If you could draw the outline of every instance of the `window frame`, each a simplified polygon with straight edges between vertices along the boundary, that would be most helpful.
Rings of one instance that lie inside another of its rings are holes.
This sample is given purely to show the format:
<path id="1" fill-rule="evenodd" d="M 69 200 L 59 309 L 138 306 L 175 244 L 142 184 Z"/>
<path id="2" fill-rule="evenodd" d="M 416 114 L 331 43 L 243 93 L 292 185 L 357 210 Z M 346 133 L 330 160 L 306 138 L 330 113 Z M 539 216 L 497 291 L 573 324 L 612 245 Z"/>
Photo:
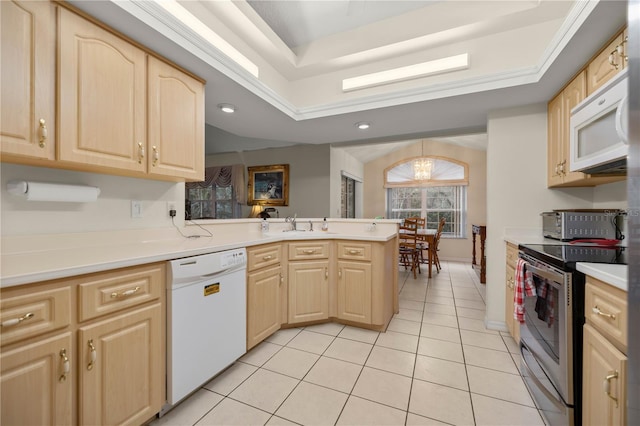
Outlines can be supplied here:
<path id="1" fill-rule="evenodd" d="M 455 186 L 459 185 L 468 186 L 469 182 L 469 167 L 467 163 L 454 159 L 446 157 L 430 155 L 421 155 L 423 156 L 410 157 L 396 162 L 384 169 L 383 175 L 384 183 L 384 188 L 403 187 L 445 186 Z M 421 159 L 430 160 L 438 160 L 453 163 L 462 166 L 464 171 L 464 175 L 463 179 L 438 180 L 439 179 L 419 180 L 410 180 L 403 182 L 388 182 L 388 173 L 396 167 L 406 163 L 412 163 L 415 161 Z"/>

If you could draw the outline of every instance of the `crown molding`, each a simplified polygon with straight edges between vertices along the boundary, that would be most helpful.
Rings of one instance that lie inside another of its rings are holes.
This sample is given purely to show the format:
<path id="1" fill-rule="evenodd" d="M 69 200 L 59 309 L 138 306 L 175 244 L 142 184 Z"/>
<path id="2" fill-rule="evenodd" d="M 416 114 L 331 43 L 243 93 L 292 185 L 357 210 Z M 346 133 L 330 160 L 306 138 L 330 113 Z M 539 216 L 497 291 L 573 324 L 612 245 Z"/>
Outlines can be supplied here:
<path id="1" fill-rule="evenodd" d="M 127 0 L 110 0 L 116 5 L 126 12 L 138 19 L 238 84 L 296 121 L 306 120 L 425 101 L 534 83 L 539 81 L 599 2 L 588 0 L 578 0 L 543 53 L 538 63 L 534 66 L 455 81 L 429 85 L 419 88 L 414 88 L 307 107 L 298 107 L 273 90 L 239 65 L 153 1 Z"/>

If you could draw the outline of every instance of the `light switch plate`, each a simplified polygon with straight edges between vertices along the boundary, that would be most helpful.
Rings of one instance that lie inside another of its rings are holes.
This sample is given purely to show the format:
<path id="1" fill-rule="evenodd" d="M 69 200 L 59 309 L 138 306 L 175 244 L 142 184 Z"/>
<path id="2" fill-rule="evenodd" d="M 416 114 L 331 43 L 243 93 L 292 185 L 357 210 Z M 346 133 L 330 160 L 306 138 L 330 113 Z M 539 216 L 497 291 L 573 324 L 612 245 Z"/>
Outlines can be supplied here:
<path id="1" fill-rule="evenodd" d="M 135 200 L 131 200 L 131 217 L 134 218 L 142 218 L 143 214 L 142 201 Z"/>

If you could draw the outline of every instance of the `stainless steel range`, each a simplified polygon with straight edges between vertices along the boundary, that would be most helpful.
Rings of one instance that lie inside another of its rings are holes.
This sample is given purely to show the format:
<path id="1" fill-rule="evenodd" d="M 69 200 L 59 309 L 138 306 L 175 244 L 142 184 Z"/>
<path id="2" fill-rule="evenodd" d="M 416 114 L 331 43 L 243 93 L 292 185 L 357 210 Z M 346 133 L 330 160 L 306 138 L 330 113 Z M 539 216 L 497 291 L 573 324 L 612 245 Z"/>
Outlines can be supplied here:
<path id="1" fill-rule="evenodd" d="M 526 384 L 549 425 L 581 425 L 582 397 L 582 327 L 584 323 L 584 296 L 585 276 L 575 269 L 576 262 L 611 263 L 627 264 L 627 250 L 622 247 L 597 247 L 566 244 L 562 245 L 520 245 L 520 257 L 527 262 L 526 268 L 532 273 L 535 295 L 524 297 L 525 321 L 521 326 L 520 352 L 522 356 L 521 373 Z"/>

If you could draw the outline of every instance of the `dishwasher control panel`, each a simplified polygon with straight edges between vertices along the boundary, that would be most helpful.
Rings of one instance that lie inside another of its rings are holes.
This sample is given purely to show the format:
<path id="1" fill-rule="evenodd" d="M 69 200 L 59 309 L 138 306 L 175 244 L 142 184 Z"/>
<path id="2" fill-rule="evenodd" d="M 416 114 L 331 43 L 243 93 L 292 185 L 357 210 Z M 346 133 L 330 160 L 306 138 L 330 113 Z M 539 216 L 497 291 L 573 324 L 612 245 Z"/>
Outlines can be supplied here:
<path id="1" fill-rule="evenodd" d="M 246 265 L 247 261 L 246 258 L 246 250 L 233 250 L 222 253 L 220 258 L 221 268 L 226 269 L 231 267 L 238 266 Z"/>

